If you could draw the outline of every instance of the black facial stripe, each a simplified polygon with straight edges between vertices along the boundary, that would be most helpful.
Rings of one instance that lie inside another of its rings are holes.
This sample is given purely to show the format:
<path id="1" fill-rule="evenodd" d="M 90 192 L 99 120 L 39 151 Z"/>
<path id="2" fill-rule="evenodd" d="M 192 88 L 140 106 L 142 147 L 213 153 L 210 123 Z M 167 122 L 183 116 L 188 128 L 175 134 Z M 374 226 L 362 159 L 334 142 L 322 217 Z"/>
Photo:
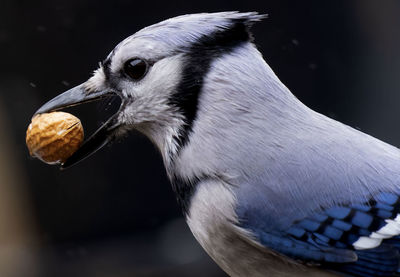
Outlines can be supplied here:
<path id="1" fill-rule="evenodd" d="M 117 48 L 115 48 L 105 60 L 101 62 L 102 68 L 103 66 L 103 71 L 106 79 L 109 80 L 111 75 L 111 70 L 110 65 L 111 67 L 111 62 L 115 54 Z"/>
<path id="2" fill-rule="evenodd" d="M 180 133 L 175 139 L 178 146 L 178 150 L 184 147 L 188 142 L 193 123 L 196 118 L 199 96 L 203 87 L 204 79 L 208 72 L 212 61 L 217 58 L 232 51 L 241 44 L 252 40 L 252 37 L 244 20 L 233 20 L 230 28 L 218 30 L 212 34 L 203 36 L 196 42 L 186 49 L 185 54 L 186 58 L 181 80 L 175 93 L 170 99 L 170 104 L 178 108 L 184 117 L 186 125 L 183 128 Z"/>

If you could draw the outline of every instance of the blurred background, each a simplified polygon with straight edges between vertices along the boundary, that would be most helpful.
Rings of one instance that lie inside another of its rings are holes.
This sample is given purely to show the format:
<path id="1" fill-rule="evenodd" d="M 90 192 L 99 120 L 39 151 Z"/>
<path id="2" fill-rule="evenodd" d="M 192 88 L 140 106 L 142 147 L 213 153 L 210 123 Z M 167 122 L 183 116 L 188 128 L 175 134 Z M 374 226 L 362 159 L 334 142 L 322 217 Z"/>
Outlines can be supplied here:
<path id="1" fill-rule="evenodd" d="M 207 0 L 192 2 L 188 1 L 76 0 L 0 0 L 0 140 L 0 276 L 41 276 L 114 276 L 204 276 L 219 277 L 226 276 L 199 247 L 186 226 L 167 180 L 160 155 L 147 139 L 138 133 L 134 133 L 70 169 L 63 171 L 30 158 L 25 145 L 25 131 L 32 115 L 39 106 L 59 93 L 85 81 L 118 42 L 141 28 L 167 18 L 187 13 L 233 10 L 266 12 L 270 17 L 253 28 L 258 47 L 271 67 L 296 96 L 313 109 L 359 129 L 394 145 L 400 145 L 400 0 L 377 1 L 373 0 L 299 1 L 267 0 L 257 1 Z M 90 134 L 115 105 L 111 103 L 101 103 L 76 111 Z"/>

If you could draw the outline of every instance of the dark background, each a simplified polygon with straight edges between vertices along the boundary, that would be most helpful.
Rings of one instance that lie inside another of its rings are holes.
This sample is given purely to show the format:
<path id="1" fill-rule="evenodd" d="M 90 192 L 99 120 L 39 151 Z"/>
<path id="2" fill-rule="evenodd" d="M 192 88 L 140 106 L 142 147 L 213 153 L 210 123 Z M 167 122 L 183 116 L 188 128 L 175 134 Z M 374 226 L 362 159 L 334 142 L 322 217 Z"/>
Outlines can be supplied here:
<path id="1" fill-rule="evenodd" d="M 118 42 L 142 28 L 167 18 L 187 13 L 233 10 L 266 12 L 270 17 L 253 27 L 256 42 L 266 60 L 292 92 L 311 108 L 395 145 L 400 146 L 400 0 L 272 1 L 239 1 L 207 0 L 194 2 L 184 1 L 100 1 L 42 0 L 38 1 L 18 0 L 0 0 L 0 268 L 0 276 L 225 276 L 197 244 L 185 225 L 167 180 L 160 155 L 147 139 L 136 133 L 101 151 L 75 167 L 65 171 L 29 158 L 25 143 L 25 131 L 32 115 L 39 106 L 61 92 L 86 80 L 97 65 L 113 48 Z M 93 130 L 101 121 L 109 105 L 103 103 L 77 111 L 84 121 L 91 122 L 86 130 Z"/>

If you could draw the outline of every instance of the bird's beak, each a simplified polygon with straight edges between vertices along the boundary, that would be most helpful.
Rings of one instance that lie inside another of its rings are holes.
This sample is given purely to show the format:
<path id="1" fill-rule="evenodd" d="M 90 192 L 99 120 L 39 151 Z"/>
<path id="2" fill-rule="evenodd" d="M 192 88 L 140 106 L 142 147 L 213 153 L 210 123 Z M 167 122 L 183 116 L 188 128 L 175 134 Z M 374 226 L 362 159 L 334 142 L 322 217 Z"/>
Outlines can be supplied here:
<path id="1" fill-rule="evenodd" d="M 109 143 L 115 138 L 115 134 L 119 126 L 117 115 L 120 113 L 118 112 L 110 118 L 92 135 L 85 141 L 78 150 L 61 165 L 62 170 L 63 169 L 67 168 L 81 161 Z M 36 111 L 35 115 L 59 110 L 89 102 L 90 102 L 115 95 L 116 94 L 109 91 L 100 91 L 88 92 L 85 88 L 85 84 L 81 84 L 57 96 L 46 103 Z M 121 104 L 120 111 L 123 105 Z"/>

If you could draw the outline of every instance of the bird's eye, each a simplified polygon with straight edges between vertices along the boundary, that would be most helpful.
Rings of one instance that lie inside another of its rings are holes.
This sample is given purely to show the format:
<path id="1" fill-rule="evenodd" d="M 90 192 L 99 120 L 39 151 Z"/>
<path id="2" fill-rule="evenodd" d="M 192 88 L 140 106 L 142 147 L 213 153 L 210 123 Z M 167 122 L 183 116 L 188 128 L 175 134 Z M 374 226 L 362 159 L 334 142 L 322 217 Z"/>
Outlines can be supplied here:
<path id="1" fill-rule="evenodd" d="M 127 76 L 134 80 L 139 80 L 144 77 L 144 76 L 147 72 L 148 66 L 148 64 L 144 61 L 140 59 L 136 58 L 135 59 L 131 59 L 124 63 L 124 71 Z"/>

